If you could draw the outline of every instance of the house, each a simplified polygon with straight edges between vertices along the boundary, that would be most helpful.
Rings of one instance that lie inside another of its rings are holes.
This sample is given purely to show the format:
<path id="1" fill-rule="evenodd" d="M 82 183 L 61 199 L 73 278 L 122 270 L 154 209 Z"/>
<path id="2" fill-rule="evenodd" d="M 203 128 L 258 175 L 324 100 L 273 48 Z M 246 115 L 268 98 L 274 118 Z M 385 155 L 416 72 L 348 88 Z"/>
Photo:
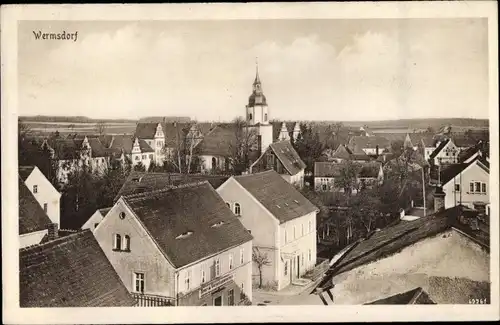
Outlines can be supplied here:
<path id="1" fill-rule="evenodd" d="M 49 232 L 49 230 L 54 231 L 57 227 L 47 215 L 25 183 L 20 176 L 18 181 L 19 191 L 19 244 L 21 248 L 40 243 Z"/>
<path id="2" fill-rule="evenodd" d="M 306 166 L 288 139 L 270 144 L 266 151 L 250 166 L 249 173 L 259 172 L 271 169 L 275 171 L 279 174 L 289 183 L 302 188 L 304 185 L 304 173 Z"/>
<path id="3" fill-rule="evenodd" d="M 489 172 L 489 163 L 483 158 L 478 156 L 468 163 L 463 163 L 453 164 L 443 167 L 440 172 L 439 182 L 438 186 L 441 186 L 445 196 L 444 201 L 444 208 L 450 208 L 459 205 L 464 205 L 473 208 L 484 209 L 484 206 L 490 203 Z"/>
<path id="4" fill-rule="evenodd" d="M 253 247 L 255 255 L 268 262 L 261 266 L 262 274 L 259 270 L 259 264 L 254 261 L 253 272 L 254 284 L 260 284 L 260 275 L 263 280 L 263 285 L 273 287 L 279 291 L 292 283 L 300 281 L 302 276 L 316 264 L 316 215 L 319 209 L 310 202 L 292 185 L 274 170 L 238 176 L 233 176 L 217 189 L 221 197 L 234 212 L 245 228 L 249 230 L 253 236 Z"/>
<path id="5" fill-rule="evenodd" d="M 419 152 L 423 156 L 425 160 L 428 160 L 430 156 L 435 149 L 437 140 L 435 138 L 433 134 L 425 133 L 414 132 L 412 133 L 407 133 L 404 140 L 404 147 L 410 147 L 414 150 Z M 387 137 L 386 133 L 383 135 Z"/>
<path id="6" fill-rule="evenodd" d="M 116 273 L 89 229 L 73 234 L 52 240 L 45 243 L 20 249 L 19 254 L 20 296 L 20 307 L 97 307 L 134 306 L 135 302 Z"/>
<path id="7" fill-rule="evenodd" d="M 365 304 L 367 305 L 400 305 L 423 304 L 435 304 L 426 292 L 420 287 L 417 288 L 381 299 Z"/>
<path id="8" fill-rule="evenodd" d="M 467 304 L 471 298 L 483 298 L 489 301 L 490 293 L 490 281 L 489 228 L 477 218 L 477 213 L 462 206 L 458 206 L 444 210 L 440 208 L 443 204 L 441 196 L 435 196 L 437 210 L 430 215 L 411 221 L 402 221 L 392 226 L 370 233 L 367 237 L 353 243 L 334 257 L 326 275 L 311 292 L 320 296 L 324 304 L 328 304 L 322 293 L 326 292 L 336 304 L 365 304 L 380 299 L 381 291 L 385 297 L 409 291 L 419 287 L 426 292 L 429 298 L 437 304 Z"/>
<path id="9" fill-rule="evenodd" d="M 373 155 L 377 156 L 385 149 L 390 147 L 390 141 L 386 138 L 382 136 L 376 135 L 371 136 L 353 136 L 349 141 L 348 147 L 349 147 L 351 151 L 355 152 L 359 150 L 364 151 L 368 155 Z"/>
<path id="10" fill-rule="evenodd" d="M 150 192 L 145 192 L 120 197 L 93 233 L 102 249 L 129 291 L 139 300 L 143 300 L 155 297 L 162 301 L 181 306 L 224 305 L 236 305 L 252 299 L 251 282 L 251 265 L 252 236 L 243 226 L 207 181 L 177 186 Z"/>
<path id="11" fill-rule="evenodd" d="M 158 165 L 162 166 L 165 159 L 164 147 L 165 145 L 165 135 L 161 123 L 137 123 L 136 127 L 135 136 L 137 138 L 140 140 L 144 140 L 153 150 L 153 161 Z"/>
<path id="12" fill-rule="evenodd" d="M 52 223 L 60 224 L 60 201 L 61 195 L 40 170 L 35 166 L 19 166 L 19 175 L 24 183 L 45 213 L 50 219 Z"/>
<path id="13" fill-rule="evenodd" d="M 335 183 L 335 179 L 341 176 L 343 167 L 344 169 L 346 165 L 333 162 L 315 162 L 314 169 L 314 189 L 318 192 L 330 192 L 337 191 L 342 192 L 345 190 L 337 187 Z M 384 178 L 384 174 L 382 164 L 375 162 L 366 162 L 359 164 L 359 170 L 357 176 L 357 182 L 360 189 L 367 187 L 371 187 L 376 184 L 381 184 Z M 357 193 L 358 189 L 352 189 L 352 193 Z"/>
<path id="14" fill-rule="evenodd" d="M 239 146 L 236 134 L 236 126 L 232 125 L 224 126 L 215 126 L 197 145 L 198 152 L 201 159 L 201 173 L 215 172 L 218 173 L 223 172 L 227 173 L 232 169 L 232 161 L 237 151 L 237 147 Z"/>
<path id="15" fill-rule="evenodd" d="M 190 183 L 204 181 L 208 181 L 212 187 L 216 189 L 226 181 L 230 176 L 219 175 L 197 174 L 164 173 L 140 172 L 136 172 L 132 171 L 129 175 L 115 197 L 114 202 L 117 202 L 120 197 L 128 195 L 164 189 L 168 187 L 177 186 Z"/>
<path id="16" fill-rule="evenodd" d="M 466 149 L 461 151 L 458 156 L 458 162 L 461 163 L 467 163 L 479 156 L 484 158 L 488 163 L 489 161 L 489 142 L 486 142 L 480 141 L 476 144 Z"/>
<path id="17" fill-rule="evenodd" d="M 95 213 L 82 225 L 81 229 L 89 229 L 93 232 L 97 226 L 104 218 L 111 208 L 100 208 L 102 209 L 97 209 Z"/>
<path id="18" fill-rule="evenodd" d="M 112 139 L 108 150 L 112 152 L 124 165 L 126 161 L 130 162 L 131 166 L 134 167 L 141 164 L 148 170 L 150 165 L 155 159 L 154 154 L 155 150 L 144 140 L 136 137 L 135 138 L 125 135 L 115 135 Z"/>
<path id="19" fill-rule="evenodd" d="M 364 151 L 358 148 L 358 152 L 354 152 L 348 147 L 346 145 L 340 144 L 335 151 L 331 152 L 331 150 L 327 148 L 324 152 L 325 157 L 326 156 L 328 161 L 333 161 L 339 163 L 344 161 L 349 160 L 357 162 L 364 162 L 372 160 Z"/>
<path id="20" fill-rule="evenodd" d="M 457 147 L 451 139 L 446 139 L 439 142 L 437 146 L 434 150 L 429 157 L 429 162 L 434 165 L 438 165 L 454 163 L 458 162 L 458 156 L 460 152 L 460 148 Z"/>

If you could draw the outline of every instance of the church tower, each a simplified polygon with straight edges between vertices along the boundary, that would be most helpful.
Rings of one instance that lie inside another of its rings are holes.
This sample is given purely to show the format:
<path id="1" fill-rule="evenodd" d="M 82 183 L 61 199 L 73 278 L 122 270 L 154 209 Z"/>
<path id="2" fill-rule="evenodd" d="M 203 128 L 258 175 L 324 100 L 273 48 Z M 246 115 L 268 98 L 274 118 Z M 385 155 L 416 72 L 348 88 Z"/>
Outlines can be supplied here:
<path id="1" fill-rule="evenodd" d="M 256 62 L 256 75 L 253 84 L 253 90 L 251 95 L 249 96 L 248 105 L 246 105 L 246 121 L 249 128 L 256 130 L 259 140 L 259 145 L 261 152 L 264 152 L 273 141 L 273 137 L 272 126 L 269 122 L 270 116 L 266 98 L 263 92 L 258 69 L 258 65 Z"/>

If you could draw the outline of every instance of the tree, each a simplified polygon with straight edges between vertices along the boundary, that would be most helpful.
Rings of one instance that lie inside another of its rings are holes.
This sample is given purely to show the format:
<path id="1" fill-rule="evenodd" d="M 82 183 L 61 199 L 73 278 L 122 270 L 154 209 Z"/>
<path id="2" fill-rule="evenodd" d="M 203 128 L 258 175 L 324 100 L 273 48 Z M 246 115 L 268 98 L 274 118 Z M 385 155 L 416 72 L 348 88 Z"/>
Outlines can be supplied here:
<path id="1" fill-rule="evenodd" d="M 231 169 L 234 174 L 239 175 L 245 171 L 250 166 L 250 158 L 251 152 L 255 150 L 257 145 L 257 133 L 255 129 L 249 128 L 246 122 L 241 117 L 235 118 L 232 123 L 234 128 L 234 139 L 229 144 L 229 150 L 230 154 L 229 158 L 231 163 Z"/>
<path id="2" fill-rule="evenodd" d="M 96 133 L 100 136 L 102 136 L 104 135 L 106 130 L 106 126 L 105 122 L 101 121 L 97 123 L 96 124 L 95 129 Z"/>
<path id="3" fill-rule="evenodd" d="M 339 176 L 335 178 L 334 182 L 336 187 L 344 190 L 345 195 L 346 193 L 348 200 L 354 190 L 359 190 L 358 176 L 362 166 L 358 163 L 351 160 L 345 160 L 340 164 L 341 166 L 339 172 Z"/>
<path id="4" fill-rule="evenodd" d="M 262 288 L 263 282 L 263 267 L 271 265 L 271 262 L 268 257 L 266 253 L 260 251 L 259 248 L 255 247 L 253 249 L 252 255 L 252 259 L 253 261 L 257 266 L 259 273 L 259 288 Z"/>
<path id="5" fill-rule="evenodd" d="M 351 200 L 351 211 L 354 219 L 360 223 L 361 227 L 365 230 L 365 234 L 371 233 L 369 232 L 374 229 L 379 222 L 379 219 L 383 217 L 383 214 L 380 210 L 381 206 L 381 202 L 378 196 L 378 191 L 374 190 L 363 190 Z"/>
<path id="6" fill-rule="evenodd" d="M 144 166 L 142 162 L 140 162 L 136 164 L 133 168 L 134 171 L 140 172 L 144 172 L 146 171 L 146 167 Z"/>
<path id="7" fill-rule="evenodd" d="M 311 126 L 309 126 L 305 123 L 301 123 L 300 126 L 301 132 L 298 137 L 297 141 L 294 142 L 294 146 L 297 152 L 306 165 L 306 172 L 313 172 L 314 167 L 314 163 L 321 157 L 323 150 L 323 146 L 320 141 L 318 132 L 314 132 Z"/>
<path id="8" fill-rule="evenodd" d="M 194 121 L 183 126 L 176 123 L 174 124 L 175 132 L 175 139 L 174 148 L 169 148 L 165 147 L 163 150 L 167 157 L 164 162 L 163 169 L 168 172 L 173 172 L 189 174 L 199 172 L 201 165 L 201 160 L 199 156 L 199 151 L 198 144 L 200 140 L 195 133 L 189 131 L 197 123 Z"/>

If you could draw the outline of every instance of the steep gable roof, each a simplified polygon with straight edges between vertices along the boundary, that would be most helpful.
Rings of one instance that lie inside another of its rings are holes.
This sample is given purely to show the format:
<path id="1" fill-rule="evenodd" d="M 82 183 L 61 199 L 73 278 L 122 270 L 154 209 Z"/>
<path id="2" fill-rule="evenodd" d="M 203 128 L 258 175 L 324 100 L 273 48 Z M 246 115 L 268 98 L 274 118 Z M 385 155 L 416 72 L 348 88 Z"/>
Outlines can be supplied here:
<path id="1" fill-rule="evenodd" d="M 390 141 L 386 138 L 382 136 L 374 135 L 376 136 L 354 136 L 350 139 L 349 144 L 350 147 L 354 149 L 356 148 L 365 149 L 374 148 L 378 147 L 381 152 L 384 148 L 386 148 L 390 146 Z"/>
<path id="2" fill-rule="evenodd" d="M 419 287 L 412 290 L 398 294 L 369 303 L 366 305 L 376 305 L 380 304 L 385 305 L 393 305 L 416 304 L 436 304 L 422 288 Z"/>
<path id="3" fill-rule="evenodd" d="M 154 152 L 154 148 L 153 150 L 150 145 L 144 140 L 142 139 L 138 139 L 139 145 L 142 154 L 143 153 L 147 153 Z"/>
<path id="4" fill-rule="evenodd" d="M 137 123 L 136 127 L 135 136 L 141 139 L 154 139 L 155 136 L 158 123 L 147 123 L 139 122 L 141 123 Z"/>
<path id="5" fill-rule="evenodd" d="M 103 145 L 99 139 L 100 138 L 95 138 L 91 137 L 87 139 L 91 148 L 92 156 L 93 157 L 105 157 L 107 154 L 105 146 Z"/>
<path id="6" fill-rule="evenodd" d="M 450 164 L 440 171 L 440 178 L 441 184 L 445 185 L 446 184 L 453 179 L 471 165 L 478 163 L 478 166 L 484 170 L 489 174 L 489 163 L 479 157 L 477 157 L 467 163 Z"/>
<path id="7" fill-rule="evenodd" d="M 350 159 L 352 155 L 352 151 L 347 147 L 344 145 L 340 144 L 335 151 L 332 156 L 332 158 L 343 159 L 348 160 L 346 159 Z"/>
<path id="8" fill-rule="evenodd" d="M 278 159 L 290 175 L 294 175 L 307 167 L 296 151 L 288 140 L 277 142 L 269 144 L 270 150 L 272 150 Z"/>
<path id="9" fill-rule="evenodd" d="M 233 178 L 244 188 L 272 214 L 282 223 L 298 218 L 310 213 L 319 209 L 303 196 L 297 189 L 282 178 L 275 170 L 270 170 L 259 173 L 236 176 Z"/>
<path id="10" fill-rule="evenodd" d="M 19 169 L 19 175 L 23 181 L 27 181 L 25 180 L 30 176 L 33 171 L 35 167 L 36 166 L 20 166 Z"/>
<path id="11" fill-rule="evenodd" d="M 122 198 L 139 219 L 166 255 L 176 268 L 181 267 L 252 240 L 252 237 L 208 182 L 201 182 L 161 190 L 130 195 Z"/>
<path id="12" fill-rule="evenodd" d="M 20 262 L 20 307 L 97 307 L 132 306 L 136 303 L 127 290 L 89 229 L 42 244 L 21 249 L 19 253 Z"/>
<path id="13" fill-rule="evenodd" d="M 159 190 L 174 186 L 203 181 L 207 181 L 215 188 L 217 188 L 227 180 L 230 176 L 219 175 L 197 174 L 164 173 L 139 172 L 131 172 L 115 197 L 115 202 L 122 196 L 145 192 Z"/>
<path id="14" fill-rule="evenodd" d="M 52 222 L 35 198 L 31 192 L 24 183 L 24 182 L 20 176 L 18 180 L 19 190 L 19 235 L 21 235 L 39 231 L 46 229 L 48 225 Z"/>
<path id="15" fill-rule="evenodd" d="M 131 136 L 125 135 L 114 135 L 112 139 L 110 144 L 110 148 L 112 152 L 118 153 L 122 151 L 126 154 L 131 154 L 133 146 L 133 140 Z"/>
<path id="16" fill-rule="evenodd" d="M 429 157 L 431 159 L 435 158 L 444 148 L 449 142 L 451 140 L 447 139 L 445 140 L 440 142 L 438 146 L 431 154 Z"/>

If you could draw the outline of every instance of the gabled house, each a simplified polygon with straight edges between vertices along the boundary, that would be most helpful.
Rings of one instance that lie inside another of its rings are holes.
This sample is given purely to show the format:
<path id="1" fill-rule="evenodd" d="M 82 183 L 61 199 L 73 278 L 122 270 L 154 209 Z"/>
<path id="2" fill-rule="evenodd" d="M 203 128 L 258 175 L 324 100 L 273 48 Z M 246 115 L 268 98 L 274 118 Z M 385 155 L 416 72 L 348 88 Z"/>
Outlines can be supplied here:
<path id="1" fill-rule="evenodd" d="M 95 213 L 82 225 L 81 229 L 89 229 L 93 232 L 97 226 L 104 218 L 111 208 L 100 208 L 102 209 L 97 209 Z"/>
<path id="2" fill-rule="evenodd" d="M 216 189 L 226 181 L 230 176 L 203 174 L 191 174 L 169 173 L 137 172 L 133 171 L 129 175 L 120 189 L 114 200 L 115 203 L 122 196 L 165 189 L 165 188 L 187 184 L 195 182 L 208 181 L 212 187 Z"/>
<path id="3" fill-rule="evenodd" d="M 288 140 L 277 142 L 270 144 L 268 148 L 249 168 L 250 173 L 254 173 L 272 169 L 282 176 L 287 182 L 301 188 L 304 186 L 304 173 L 306 165 Z"/>
<path id="4" fill-rule="evenodd" d="M 477 144 L 464 150 L 463 150 L 459 153 L 458 160 L 459 163 L 467 163 L 471 161 L 477 157 L 481 157 L 487 161 L 488 163 L 489 161 L 489 142 L 487 142 L 479 141 Z"/>
<path id="5" fill-rule="evenodd" d="M 107 307 L 134 306 L 136 302 L 129 293 L 99 246 L 91 231 L 87 230 L 52 240 L 45 243 L 20 249 L 19 253 L 20 295 L 20 307 Z"/>
<path id="6" fill-rule="evenodd" d="M 94 234 L 102 249 L 127 288 L 137 300 L 142 301 L 154 298 L 167 304 L 189 306 L 213 305 L 218 306 L 235 305 L 251 300 L 252 296 L 251 281 L 251 265 L 252 236 L 243 226 L 208 182 L 201 182 L 120 197 L 95 230 Z"/>
<path id="7" fill-rule="evenodd" d="M 300 126 L 299 122 L 271 122 L 273 129 L 273 142 L 286 141 L 284 140 L 292 141 L 296 141 L 301 133 Z"/>
<path id="8" fill-rule="evenodd" d="M 332 192 L 336 191 L 340 192 L 344 192 L 344 189 L 338 187 L 335 183 L 335 179 L 341 176 L 344 165 L 334 162 L 315 162 L 314 169 L 314 189 L 318 192 Z M 380 184 L 383 182 L 384 176 L 383 168 L 381 163 L 375 161 L 373 162 L 367 162 L 358 164 L 360 168 L 357 177 L 357 188 L 352 189 L 353 194 L 357 193 L 358 189 L 369 188 L 376 184 Z"/>
<path id="9" fill-rule="evenodd" d="M 366 162 L 372 160 L 364 151 L 359 149 L 357 152 L 353 152 L 350 148 L 345 145 L 340 144 L 335 151 L 331 153 L 325 150 L 324 154 L 328 161 L 333 161 L 339 163 L 344 161 L 349 160 L 357 162 Z"/>
<path id="10" fill-rule="evenodd" d="M 481 157 L 477 157 L 467 163 L 452 164 L 441 168 L 438 186 L 442 187 L 444 195 L 444 208 L 450 208 L 460 204 L 474 209 L 484 210 L 486 205 L 490 203 L 489 170 L 489 163 Z"/>
<path id="11" fill-rule="evenodd" d="M 253 279 L 255 284 L 260 285 L 260 278 L 262 278 L 262 285 L 274 287 L 276 290 L 280 290 L 292 283 L 299 282 L 302 276 L 316 264 L 316 215 L 319 209 L 309 201 L 292 185 L 285 180 L 273 170 L 263 172 L 231 177 L 217 189 L 218 193 L 253 237 L 253 247 L 255 256 L 253 270 Z M 264 260 L 269 263 L 259 265 L 259 261 Z"/>
<path id="12" fill-rule="evenodd" d="M 438 304 L 468 304 L 471 297 L 479 296 L 489 300 L 491 283 L 489 245 L 489 226 L 477 219 L 477 213 L 462 206 L 458 206 L 445 210 L 441 209 L 443 203 L 436 202 L 437 211 L 427 216 L 411 221 L 402 221 L 392 226 L 374 231 L 367 236 L 351 244 L 333 258 L 330 268 L 311 293 L 318 294 L 324 304 L 328 304 L 322 293 L 326 292 L 336 304 L 366 304 L 381 298 L 381 291 L 385 297 L 399 294 L 419 287 L 426 292 L 430 300 Z"/>
<path id="13" fill-rule="evenodd" d="M 40 170 L 35 166 L 19 166 L 19 176 L 45 213 L 50 219 L 52 223 L 60 224 L 60 201 L 61 195 Z"/>
<path id="14" fill-rule="evenodd" d="M 236 137 L 236 131 L 234 126 L 231 125 L 227 126 L 217 126 L 213 129 L 201 140 L 197 146 L 201 160 L 201 173 L 216 172 L 228 172 L 231 170 L 232 160 L 237 150 L 238 143 Z"/>
<path id="15" fill-rule="evenodd" d="M 364 151 L 368 155 L 372 155 L 377 156 L 385 149 L 390 147 L 390 141 L 386 138 L 382 136 L 374 135 L 372 136 L 353 136 L 349 141 L 348 147 L 349 147 L 351 151 L 356 152 L 360 150 Z"/>
<path id="16" fill-rule="evenodd" d="M 154 155 L 154 150 L 145 140 L 124 135 L 123 136 L 117 135 L 112 138 L 110 145 L 109 151 L 113 152 L 115 156 L 124 164 L 127 159 L 133 167 L 141 163 L 147 171 L 151 163 L 151 162 L 155 160 Z"/>
<path id="17" fill-rule="evenodd" d="M 434 150 L 429 157 L 429 162 L 433 165 L 438 165 L 449 164 L 458 162 L 458 156 L 460 152 L 460 148 L 457 147 L 451 139 L 446 139 L 439 142 L 437 146 Z"/>
<path id="18" fill-rule="evenodd" d="M 49 218 L 32 193 L 25 184 L 20 176 L 18 181 L 19 191 L 19 241 L 20 248 L 38 244 L 48 235 L 50 229 L 52 236 L 56 230 L 57 232 L 57 224 L 53 223 L 51 219 Z"/>

